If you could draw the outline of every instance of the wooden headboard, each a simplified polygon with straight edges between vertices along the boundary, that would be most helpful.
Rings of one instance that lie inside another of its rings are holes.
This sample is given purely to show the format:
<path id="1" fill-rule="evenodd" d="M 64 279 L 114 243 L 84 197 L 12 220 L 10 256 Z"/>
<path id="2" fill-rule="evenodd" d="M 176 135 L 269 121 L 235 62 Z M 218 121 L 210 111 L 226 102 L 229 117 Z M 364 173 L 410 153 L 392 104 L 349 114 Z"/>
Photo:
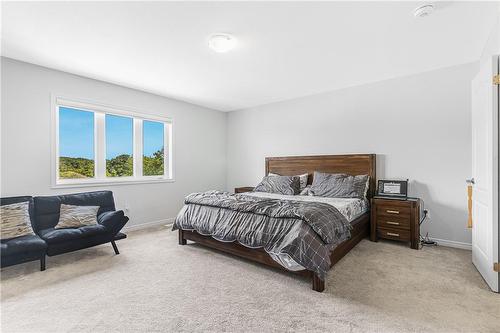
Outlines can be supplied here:
<path id="1" fill-rule="evenodd" d="M 348 155 L 330 155 L 308 156 L 272 157 L 267 157 L 265 161 L 266 167 L 266 175 L 271 172 L 277 174 L 290 176 L 308 173 L 309 175 L 308 184 L 312 183 L 314 171 L 329 173 L 343 173 L 355 176 L 368 174 L 370 177 L 370 184 L 367 196 L 370 198 L 375 194 L 376 186 L 376 154 L 350 154 Z"/>

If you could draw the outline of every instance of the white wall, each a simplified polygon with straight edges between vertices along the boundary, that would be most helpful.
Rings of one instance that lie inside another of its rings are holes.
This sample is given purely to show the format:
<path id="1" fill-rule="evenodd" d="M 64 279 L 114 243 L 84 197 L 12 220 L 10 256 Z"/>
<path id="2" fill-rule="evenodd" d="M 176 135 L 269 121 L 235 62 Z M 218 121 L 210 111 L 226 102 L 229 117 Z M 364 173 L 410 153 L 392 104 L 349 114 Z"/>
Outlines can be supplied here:
<path id="1" fill-rule="evenodd" d="M 95 80 L 81 77 L 5 58 L 2 58 L 1 143 L 1 196 L 28 195 L 48 195 L 106 189 L 113 190 L 118 208 L 129 208 L 130 226 L 160 221 L 175 217 L 182 205 L 184 196 L 191 192 L 212 189 L 224 189 L 226 185 L 226 114 L 186 103 Z M 144 113 L 172 117 L 174 121 L 174 162 L 175 182 L 151 184 L 103 186 L 51 190 L 51 93 L 117 106 L 134 109 Z"/>
<path id="2" fill-rule="evenodd" d="M 271 156 L 358 153 L 377 153 L 377 178 L 409 178 L 411 182 L 409 191 L 411 196 L 418 196 L 424 199 L 426 208 L 430 210 L 430 220 L 421 226 L 423 235 L 428 231 L 433 238 L 463 243 L 471 243 L 470 231 L 466 229 L 467 205 L 465 179 L 470 177 L 471 171 L 470 82 L 477 69 L 477 64 L 467 64 L 416 75 L 394 79 L 239 111 L 230 112 L 228 116 L 227 183 L 229 191 L 236 186 L 255 186 L 264 174 L 264 157 Z"/>

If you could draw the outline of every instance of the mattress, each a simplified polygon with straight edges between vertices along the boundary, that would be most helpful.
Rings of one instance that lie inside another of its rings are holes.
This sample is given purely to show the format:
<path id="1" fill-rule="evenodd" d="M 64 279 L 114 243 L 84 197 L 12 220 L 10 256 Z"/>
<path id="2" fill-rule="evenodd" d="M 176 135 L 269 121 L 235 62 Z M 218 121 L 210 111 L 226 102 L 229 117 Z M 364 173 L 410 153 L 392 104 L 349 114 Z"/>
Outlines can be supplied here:
<path id="1" fill-rule="evenodd" d="M 260 192 L 245 192 L 240 195 L 245 195 L 268 198 L 276 199 L 311 202 L 319 202 L 328 204 L 336 208 L 349 222 L 353 222 L 357 218 L 369 210 L 369 203 L 368 199 L 350 198 L 333 198 L 313 196 L 295 195 L 285 195 L 272 193 Z"/>
<path id="2" fill-rule="evenodd" d="M 244 195 L 260 197 L 276 199 L 315 202 L 321 202 L 334 206 L 350 223 L 354 222 L 357 218 L 365 213 L 369 210 L 369 203 L 368 199 L 350 198 L 332 198 L 312 196 L 292 195 L 286 195 L 262 192 L 245 192 L 240 195 Z M 270 256 L 277 262 L 289 270 L 294 271 L 300 271 L 306 269 L 298 263 L 286 253 L 269 253 Z"/>

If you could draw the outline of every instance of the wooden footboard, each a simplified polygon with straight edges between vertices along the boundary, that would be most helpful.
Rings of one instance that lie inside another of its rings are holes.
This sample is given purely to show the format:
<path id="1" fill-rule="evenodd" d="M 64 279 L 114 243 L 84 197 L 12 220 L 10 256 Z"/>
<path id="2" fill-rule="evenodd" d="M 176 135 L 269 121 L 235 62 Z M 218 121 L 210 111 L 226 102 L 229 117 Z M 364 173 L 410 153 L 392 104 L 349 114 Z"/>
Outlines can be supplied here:
<path id="1" fill-rule="evenodd" d="M 289 271 L 271 258 L 267 252 L 262 248 L 256 249 L 252 249 L 244 246 L 238 243 L 221 242 L 214 239 L 210 236 L 199 235 L 196 231 L 179 230 L 179 245 L 186 245 L 187 240 L 193 241 L 202 245 L 266 265 L 284 270 L 296 274 L 308 277 L 312 279 L 312 289 L 319 292 L 323 291 L 325 287 L 325 282 L 318 277 L 314 272 L 308 270 L 296 271 Z M 358 243 L 369 234 L 370 218 L 370 213 L 365 213 L 353 222 L 354 226 L 351 232 L 351 238 L 338 245 L 330 256 L 332 266 L 340 260 L 344 256 Z"/>

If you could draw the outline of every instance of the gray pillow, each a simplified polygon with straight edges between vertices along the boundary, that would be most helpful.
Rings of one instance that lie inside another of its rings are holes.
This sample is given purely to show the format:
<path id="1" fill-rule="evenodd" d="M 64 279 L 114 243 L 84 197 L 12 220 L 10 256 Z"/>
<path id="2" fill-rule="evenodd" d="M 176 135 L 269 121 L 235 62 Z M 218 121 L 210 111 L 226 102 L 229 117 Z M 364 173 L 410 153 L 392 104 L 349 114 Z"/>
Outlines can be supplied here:
<path id="1" fill-rule="evenodd" d="M 255 192 L 261 192 L 274 193 L 288 195 L 294 195 L 300 193 L 300 181 L 299 177 L 293 176 L 265 176 L 261 182 L 254 189 Z"/>
<path id="2" fill-rule="evenodd" d="M 16 203 L 1 206 L 0 211 L 0 239 L 6 239 L 28 235 L 34 235 L 31 225 L 30 217 L 29 212 L 29 201 L 24 202 Z"/>
<path id="3" fill-rule="evenodd" d="M 60 211 L 60 217 L 58 223 L 55 228 L 76 228 L 89 225 L 97 225 L 97 213 L 100 207 L 98 206 L 80 206 L 61 204 Z"/>
<path id="4" fill-rule="evenodd" d="M 308 175 L 306 172 L 305 174 L 297 175 L 295 176 L 298 177 L 299 177 L 300 183 L 300 191 L 302 191 L 306 188 L 308 179 Z M 281 176 L 278 174 L 272 173 L 268 173 L 268 176 Z"/>
<path id="5" fill-rule="evenodd" d="M 318 172 L 314 172 L 313 182 L 310 189 L 310 193 L 315 196 L 346 198 L 364 198 L 366 195 L 368 185 L 369 177 L 368 175 L 363 175 L 353 176 L 345 174 L 331 174 Z"/>

